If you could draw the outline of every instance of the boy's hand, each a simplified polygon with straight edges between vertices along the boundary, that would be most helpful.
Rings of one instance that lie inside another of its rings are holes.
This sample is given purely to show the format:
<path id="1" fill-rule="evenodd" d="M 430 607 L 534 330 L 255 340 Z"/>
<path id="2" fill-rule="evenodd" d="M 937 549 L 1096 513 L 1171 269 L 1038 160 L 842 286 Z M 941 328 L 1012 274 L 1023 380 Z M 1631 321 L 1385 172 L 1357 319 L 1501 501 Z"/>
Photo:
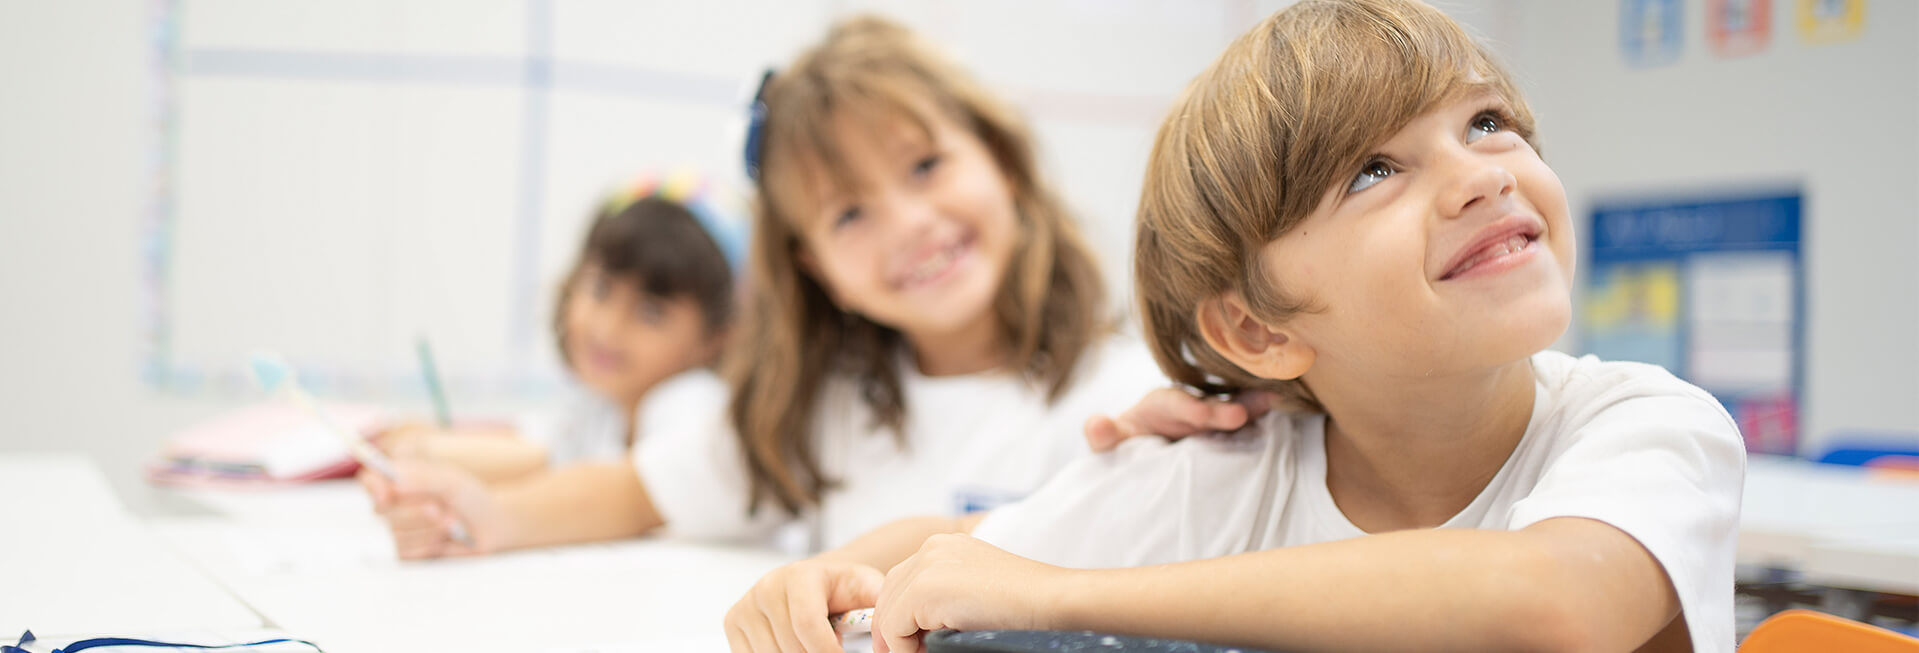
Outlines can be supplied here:
<path id="1" fill-rule="evenodd" d="M 968 535 L 946 534 L 929 537 L 916 554 L 892 569 L 886 577 L 873 620 L 874 645 L 877 653 L 916 653 L 923 650 L 920 634 L 948 628 L 962 630 L 1001 629 L 1051 629 L 1051 611 L 1058 605 L 1049 588 L 1065 586 L 1071 571 L 1014 555 Z"/>
<path id="2" fill-rule="evenodd" d="M 733 653 L 775 653 L 803 651 L 807 653 L 841 653 L 843 649 L 828 620 L 830 614 L 874 606 L 883 578 L 882 574 L 873 567 L 855 563 L 814 560 L 804 560 L 783 566 L 767 574 L 728 611 L 725 620 L 727 638 Z"/>
<path id="3" fill-rule="evenodd" d="M 1098 452 L 1111 450 L 1126 439 L 1142 435 L 1155 435 L 1174 439 L 1205 432 L 1237 430 L 1253 419 L 1270 411 L 1277 398 L 1270 393 L 1257 391 L 1242 392 L 1231 401 L 1195 397 L 1177 388 L 1162 388 L 1151 391 L 1138 402 L 1115 418 L 1099 415 L 1089 418 L 1084 426 L 1084 435 L 1091 449 Z"/>
<path id="4" fill-rule="evenodd" d="M 507 519 L 477 478 L 454 467 L 417 461 L 396 460 L 397 482 L 369 469 L 362 469 L 358 478 L 373 500 L 375 511 L 389 524 L 398 556 L 404 560 L 495 552 L 504 548 L 508 539 Z M 455 522 L 464 525 L 472 542 L 471 546 L 453 540 L 451 533 Z"/>

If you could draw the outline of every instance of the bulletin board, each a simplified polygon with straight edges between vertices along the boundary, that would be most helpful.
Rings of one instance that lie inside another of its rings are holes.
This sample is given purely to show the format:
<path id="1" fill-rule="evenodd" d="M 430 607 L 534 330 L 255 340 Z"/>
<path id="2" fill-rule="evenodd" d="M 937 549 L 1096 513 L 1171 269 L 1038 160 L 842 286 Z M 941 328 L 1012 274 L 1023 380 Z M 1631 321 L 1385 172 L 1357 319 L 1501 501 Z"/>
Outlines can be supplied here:
<path id="1" fill-rule="evenodd" d="M 1803 390 L 1804 279 L 1801 252 L 1803 200 L 1798 190 L 1647 199 L 1631 198 L 1596 202 L 1591 216 L 1591 256 L 1582 318 L 1584 349 L 1605 359 L 1638 361 L 1660 365 L 1714 394 L 1738 423 L 1751 452 L 1792 454 L 1797 447 Z"/>

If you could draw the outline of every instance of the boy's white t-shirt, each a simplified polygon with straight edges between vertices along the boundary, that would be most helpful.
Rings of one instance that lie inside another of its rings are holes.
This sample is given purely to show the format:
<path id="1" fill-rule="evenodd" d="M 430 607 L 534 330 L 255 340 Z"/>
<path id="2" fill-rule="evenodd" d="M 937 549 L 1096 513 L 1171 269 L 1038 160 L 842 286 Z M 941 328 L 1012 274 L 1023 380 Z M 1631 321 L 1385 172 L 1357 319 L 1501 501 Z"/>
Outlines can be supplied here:
<path id="1" fill-rule="evenodd" d="M 1138 339 L 1114 336 L 1088 350 L 1068 389 L 1049 405 L 1045 387 L 1008 371 L 938 378 L 921 375 L 903 355 L 900 378 L 906 409 L 904 442 L 875 422 L 853 378 L 830 378 L 819 394 L 814 430 L 816 455 L 825 477 L 839 481 L 802 520 L 811 525 L 812 549 L 836 547 L 871 529 L 900 518 L 927 514 L 960 515 L 997 506 L 1025 496 L 1070 462 L 1090 454 L 1083 437 L 1083 421 L 1095 414 L 1117 414 L 1152 389 L 1169 384 Z M 635 460 L 652 502 L 674 535 L 722 539 L 763 539 L 788 519 L 776 502 L 764 499 L 756 515 L 747 516 L 750 485 L 743 454 L 726 413 L 727 391 L 714 378 L 705 397 L 663 395 L 646 401 L 641 410 L 644 437 Z"/>
<path id="2" fill-rule="evenodd" d="M 1677 592 L 1696 652 L 1733 650 L 1733 568 L 1745 463 L 1744 444 L 1732 419 L 1712 396 L 1655 366 L 1572 357 L 1548 350 L 1532 357 L 1537 383 L 1533 412 L 1522 441 L 1485 489 L 1441 528 L 1515 530 L 1555 517 L 1583 517 L 1605 522 L 1636 538 L 1664 567 Z M 1111 453 L 1081 460 L 1024 501 L 995 510 L 972 534 L 1014 554 L 1053 564 L 1078 568 L 1130 567 L 1194 560 L 1364 536 L 1342 513 L 1327 490 L 1323 415 L 1275 413 L 1234 434 L 1181 439 L 1135 438 Z"/>
<path id="3" fill-rule="evenodd" d="M 543 446 L 547 452 L 547 466 L 554 467 L 583 462 L 618 461 L 628 454 L 627 435 L 631 416 L 611 401 L 582 386 L 567 385 L 563 396 L 552 409 L 521 416 L 515 424 L 520 437 Z"/>

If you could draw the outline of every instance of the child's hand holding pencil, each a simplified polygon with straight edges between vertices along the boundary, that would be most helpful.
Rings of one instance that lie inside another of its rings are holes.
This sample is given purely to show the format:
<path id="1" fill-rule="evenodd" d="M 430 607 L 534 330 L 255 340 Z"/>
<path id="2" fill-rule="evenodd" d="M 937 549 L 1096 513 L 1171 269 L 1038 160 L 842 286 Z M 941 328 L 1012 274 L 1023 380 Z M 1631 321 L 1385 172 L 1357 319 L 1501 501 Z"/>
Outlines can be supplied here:
<path id="1" fill-rule="evenodd" d="M 395 475 L 364 468 L 358 478 L 373 500 L 375 510 L 390 527 L 397 556 L 406 560 L 487 553 L 501 548 L 501 535 L 496 527 L 498 508 L 478 479 L 452 466 L 419 461 L 400 460 L 391 462 Z"/>
<path id="2" fill-rule="evenodd" d="M 870 626 L 871 616 L 884 576 L 877 568 L 862 564 L 830 560 L 808 559 L 786 565 L 767 574 L 730 609 L 725 620 L 727 635 L 735 650 L 770 651 L 790 650 L 841 651 L 841 636 L 865 632 Z"/>

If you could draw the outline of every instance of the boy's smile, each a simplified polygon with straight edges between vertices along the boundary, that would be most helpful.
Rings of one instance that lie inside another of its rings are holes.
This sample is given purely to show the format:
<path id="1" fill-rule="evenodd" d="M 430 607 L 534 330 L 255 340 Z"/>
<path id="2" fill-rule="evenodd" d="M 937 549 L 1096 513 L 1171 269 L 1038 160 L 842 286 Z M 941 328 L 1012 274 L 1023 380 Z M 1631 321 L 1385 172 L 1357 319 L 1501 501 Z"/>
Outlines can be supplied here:
<path id="1" fill-rule="evenodd" d="M 1479 234 L 1447 260 L 1438 281 L 1446 281 L 1495 275 L 1531 261 L 1538 250 L 1535 246 L 1544 230 L 1543 221 L 1529 214 L 1515 213 L 1498 220 L 1481 229 Z"/>

